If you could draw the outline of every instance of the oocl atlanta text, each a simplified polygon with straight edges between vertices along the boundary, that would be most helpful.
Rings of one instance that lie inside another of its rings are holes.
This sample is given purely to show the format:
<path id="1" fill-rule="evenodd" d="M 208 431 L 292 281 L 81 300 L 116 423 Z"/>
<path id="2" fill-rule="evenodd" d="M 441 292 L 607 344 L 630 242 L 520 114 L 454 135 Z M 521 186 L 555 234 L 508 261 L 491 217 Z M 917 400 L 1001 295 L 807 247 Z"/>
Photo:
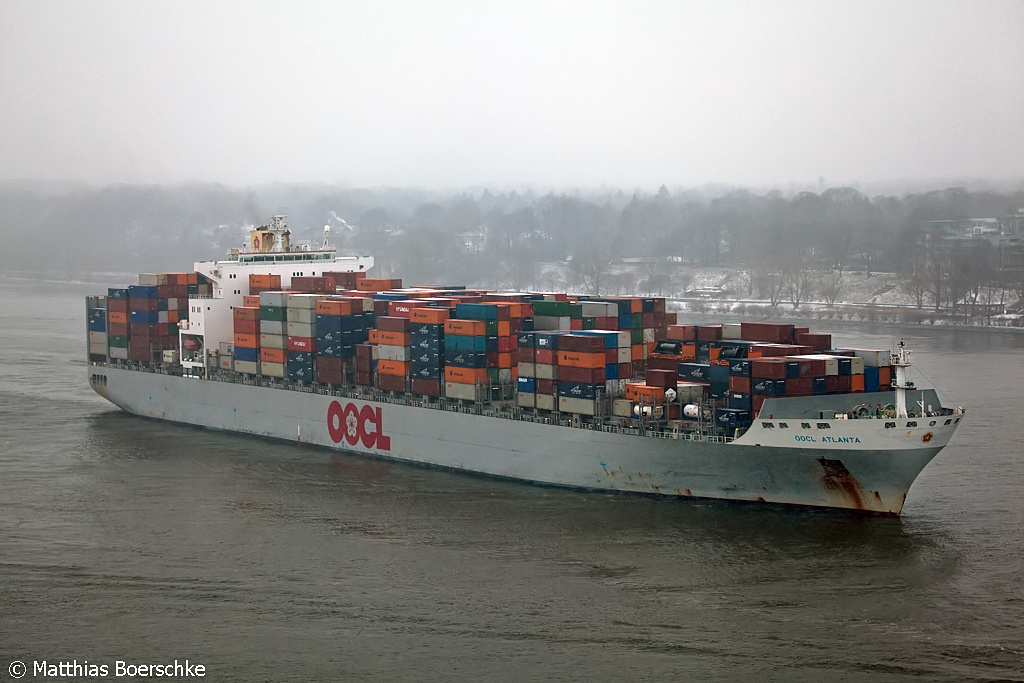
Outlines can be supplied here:
<path id="1" fill-rule="evenodd" d="M 33 661 L 33 675 L 45 677 L 107 677 L 112 675 L 116 677 L 175 677 L 179 678 L 198 677 L 206 677 L 206 667 L 201 664 L 192 664 L 187 660 L 164 664 L 135 664 L 117 660 L 112 667 L 105 664 L 90 664 L 87 660 L 80 663 L 75 660 L 68 662 L 50 663 L 46 661 Z"/>

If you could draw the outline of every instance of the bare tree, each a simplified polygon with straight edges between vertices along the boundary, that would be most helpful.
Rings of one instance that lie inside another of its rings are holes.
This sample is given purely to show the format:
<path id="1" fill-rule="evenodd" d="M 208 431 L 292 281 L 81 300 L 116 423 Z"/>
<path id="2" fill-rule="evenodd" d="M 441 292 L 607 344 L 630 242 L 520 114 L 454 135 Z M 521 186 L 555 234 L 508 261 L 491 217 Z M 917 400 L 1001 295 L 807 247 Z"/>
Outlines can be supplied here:
<path id="1" fill-rule="evenodd" d="M 818 290 L 828 307 L 833 307 L 842 295 L 844 288 L 843 276 L 841 272 L 833 271 L 827 271 L 821 278 L 818 284 Z"/>
<path id="2" fill-rule="evenodd" d="M 784 271 L 784 288 L 795 309 L 809 296 L 815 283 L 809 262 L 805 259 L 799 259 L 788 264 Z"/>
<path id="3" fill-rule="evenodd" d="M 752 271 L 751 275 L 754 289 L 758 292 L 759 296 L 768 299 L 772 308 L 776 308 L 782 300 L 785 290 L 785 278 L 781 269 L 769 267 L 763 267 Z"/>

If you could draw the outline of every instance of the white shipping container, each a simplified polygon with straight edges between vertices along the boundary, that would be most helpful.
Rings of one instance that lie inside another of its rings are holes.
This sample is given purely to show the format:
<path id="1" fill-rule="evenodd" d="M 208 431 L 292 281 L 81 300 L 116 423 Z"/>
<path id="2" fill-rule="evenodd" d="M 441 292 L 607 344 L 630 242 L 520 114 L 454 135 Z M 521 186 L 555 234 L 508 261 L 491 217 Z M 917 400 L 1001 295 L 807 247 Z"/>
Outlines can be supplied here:
<path id="1" fill-rule="evenodd" d="M 233 355 L 233 342 L 219 342 L 219 351 L 220 355 Z"/>
<path id="2" fill-rule="evenodd" d="M 511 369 L 507 368 L 500 368 L 498 372 L 498 379 L 499 383 L 504 384 L 508 384 L 512 383 L 512 378 Z"/>
<path id="3" fill-rule="evenodd" d="M 656 341 L 655 336 L 655 332 L 653 328 L 643 328 L 643 343 L 652 343 Z"/>
<path id="4" fill-rule="evenodd" d="M 236 372 L 248 374 L 259 374 L 261 370 L 259 361 L 246 361 L 234 360 L 234 369 Z"/>
<path id="5" fill-rule="evenodd" d="M 144 286 L 156 286 L 164 283 L 160 281 L 160 274 L 152 273 L 140 273 L 138 277 L 139 279 L 138 284 Z"/>
<path id="6" fill-rule="evenodd" d="M 612 379 L 605 382 L 606 387 L 605 389 L 608 396 L 614 397 L 623 396 L 624 394 L 626 383 L 630 381 L 629 379 Z"/>
<path id="7" fill-rule="evenodd" d="M 617 363 L 628 363 L 632 362 L 632 350 L 630 346 L 623 347 L 625 348 L 619 347 L 617 355 Z"/>
<path id="8" fill-rule="evenodd" d="M 854 349 L 855 356 L 864 360 L 864 366 L 871 367 L 886 367 L 891 365 L 891 353 L 887 350 Z M 856 372 L 853 374 L 861 374 Z"/>
<path id="9" fill-rule="evenodd" d="M 285 336 L 285 324 L 283 321 L 267 320 L 260 320 L 260 332 L 263 334 L 269 334 Z"/>
<path id="10" fill-rule="evenodd" d="M 329 297 L 323 295 L 303 293 L 296 294 L 288 294 L 287 299 L 286 308 L 299 308 L 315 310 L 316 302 Z"/>
<path id="11" fill-rule="evenodd" d="M 850 357 L 851 365 L 851 374 L 864 374 L 865 359 L 861 357 Z"/>
<path id="12" fill-rule="evenodd" d="M 287 292 L 275 291 L 264 291 L 259 294 L 260 306 L 285 308 L 286 306 L 288 296 Z"/>
<path id="13" fill-rule="evenodd" d="M 571 318 L 567 316 L 534 316 L 534 329 L 538 331 L 545 331 L 562 330 L 567 331 L 571 329 Z"/>
<path id="14" fill-rule="evenodd" d="M 117 347 L 111 346 L 108 350 L 107 354 L 110 358 L 115 359 L 128 360 L 128 347 Z"/>
<path id="15" fill-rule="evenodd" d="M 536 394 L 536 406 L 538 409 L 552 411 L 554 410 L 556 396 L 548 394 Z"/>
<path id="16" fill-rule="evenodd" d="M 286 318 L 288 322 L 304 323 L 311 324 L 315 323 L 315 317 L 316 315 L 315 308 L 311 309 L 307 308 L 296 308 L 288 307 L 286 310 Z"/>
<path id="17" fill-rule="evenodd" d="M 382 345 L 377 345 L 379 360 L 386 360 L 403 362 L 407 362 L 411 360 L 412 355 L 410 347 L 406 346 Z"/>
<path id="18" fill-rule="evenodd" d="M 92 344 L 94 343 L 101 344 L 105 346 L 108 344 L 108 332 L 103 332 L 89 331 L 89 343 Z"/>
<path id="19" fill-rule="evenodd" d="M 233 370 L 233 356 L 229 354 L 220 354 L 218 362 L 218 368 L 226 370 Z"/>
<path id="20" fill-rule="evenodd" d="M 533 408 L 536 407 L 536 394 L 524 392 L 517 392 L 517 405 L 521 407 Z"/>
<path id="21" fill-rule="evenodd" d="M 106 341 L 100 342 L 94 342 L 90 341 L 88 347 L 89 345 L 89 353 L 97 355 L 108 355 L 108 346 Z"/>
<path id="22" fill-rule="evenodd" d="M 536 377 L 536 363 L 527 363 L 519 362 L 518 365 L 518 375 L 521 377 Z"/>
<path id="23" fill-rule="evenodd" d="M 557 365 L 543 364 L 535 364 L 535 373 L 536 378 L 541 379 L 555 380 L 558 378 Z"/>
<path id="24" fill-rule="evenodd" d="M 158 311 L 158 323 L 169 323 L 168 315 L 168 311 L 164 310 L 165 311 Z"/>
<path id="25" fill-rule="evenodd" d="M 625 399 L 615 399 L 612 403 L 612 413 L 614 416 L 625 417 L 632 417 L 632 401 Z"/>
<path id="26" fill-rule="evenodd" d="M 260 334 L 260 347 L 265 348 L 284 349 L 287 347 L 286 336 L 282 335 L 264 334 Z"/>
<path id="27" fill-rule="evenodd" d="M 167 363 L 173 364 L 178 362 L 178 350 L 174 349 L 168 350 L 163 350 L 162 355 L 162 362 Z"/>
<path id="28" fill-rule="evenodd" d="M 316 337 L 315 325 L 311 323 L 294 322 L 288 321 L 286 327 L 286 335 L 290 336 L 312 338 Z"/>
<path id="29" fill-rule="evenodd" d="M 179 310 L 179 298 L 168 298 L 167 301 L 168 310 Z"/>
<path id="30" fill-rule="evenodd" d="M 741 339 L 741 323 L 722 323 L 722 339 Z"/>
<path id="31" fill-rule="evenodd" d="M 476 401 L 476 385 L 472 384 L 466 384 L 451 382 L 445 382 L 445 397 L 454 399 L 469 400 Z"/>
<path id="32" fill-rule="evenodd" d="M 286 366 L 284 363 L 262 362 L 260 365 L 260 371 L 262 375 L 277 378 L 284 378 L 286 374 Z M 238 362 L 236 361 L 236 367 Z"/>
<path id="33" fill-rule="evenodd" d="M 677 396 L 676 401 L 684 404 L 693 403 L 697 403 L 703 399 L 705 386 L 703 384 L 691 382 L 677 382 L 676 391 Z"/>
<path id="34" fill-rule="evenodd" d="M 585 301 L 581 302 L 582 308 L 582 315 L 585 317 L 606 317 L 617 316 L 617 305 L 604 302 L 589 302 Z"/>
<path id="35" fill-rule="evenodd" d="M 569 413 L 591 415 L 596 414 L 596 402 L 593 400 L 559 396 L 559 411 Z"/>

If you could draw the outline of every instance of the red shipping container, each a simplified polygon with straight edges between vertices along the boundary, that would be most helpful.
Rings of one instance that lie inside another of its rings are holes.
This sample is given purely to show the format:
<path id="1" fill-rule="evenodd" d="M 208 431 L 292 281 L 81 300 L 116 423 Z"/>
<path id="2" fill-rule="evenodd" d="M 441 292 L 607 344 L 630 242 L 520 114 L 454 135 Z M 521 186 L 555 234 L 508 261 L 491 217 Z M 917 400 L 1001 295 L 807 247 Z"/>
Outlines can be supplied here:
<path id="1" fill-rule="evenodd" d="M 357 385 L 364 386 L 373 386 L 372 377 L 371 373 L 367 372 L 357 372 L 356 379 Z"/>
<path id="2" fill-rule="evenodd" d="M 410 319 L 406 316 L 378 316 L 376 319 L 376 328 L 381 331 L 400 333 L 408 333 L 410 329 Z"/>
<path id="3" fill-rule="evenodd" d="M 337 289 L 338 288 L 349 290 L 353 290 L 357 289 L 357 282 L 366 276 L 365 272 L 324 272 L 322 276 L 334 278 Z"/>
<path id="4" fill-rule="evenodd" d="M 535 363 L 535 351 L 534 347 L 521 347 L 517 349 L 516 356 L 518 363 Z"/>
<path id="5" fill-rule="evenodd" d="M 752 363 L 752 377 L 756 378 L 777 379 L 786 379 L 786 362 L 782 360 L 772 359 L 755 359 Z"/>
<path id="6" fill-rule="evenodd" d="M 762 407 L 764 402 L 768 397 L 760 395 L 752 395 L 752 407 L 754 416 L 759 416 Z"/>
<path id="7" fill-rule="evenodd" d="M 571 382 L 577 382 L 594 384 L 604 382 L 606 379 L 605 368 L 582 368 L 563 366 L 559 368 L 559 380 Z"/>
<path id="8" fill-rule="evenodd" d="M 432 380 L 419 378 L 415 378 L 411 380 L 412 393 L 422 395 L 437 397 L 441 397 L 441 384 L 440 380 Z"/>
<path id="9" fill-rule="evenodd" d="M 342 358 L 326 357 L 315 357 L 315 365 L 318 371 L 322 369 L 331 372 L 342 372 L 347 364 L 347 360 Z"/>
<path id="10" fill-rule="evenodd" d="M 552 395 L 556 393 L 556 380 L 542 379 L 538 378 L 536 381 L 536 393 L 541 394 Z"/>
<path id="11" fill-rule="evenodd" d="M 126 323 L 118 323 L 110 322 L 108 325 L 108 334 L 116 336 L 128 336 L 130 333 L 130 326 Z"/>
<path id="12" fill-rule="evenodd" d="M 741 338 L 745 340 L 756 341 L 762 341 L 772 343 L 791 343 L 793 340 L 793 325 L 782 323 L 758 322 L 741 322 Z"/>
<path id="13" fill-rule="evenodd" d="M 316 352 L 316 338 L 307 337 L 287 336 L 287 349 L 293 351 Z"/>
<path id="14" fill-rule="evenodd" d="M 537 348 L 535 355 L 535 360 L 536 364 L 557 365 L 557 352 L 552 349 L 543 349 Z"/>
<path id="15" fill-rule="evenodd" d="M 122 299 L 108 299 L 108 312 L 128 313 L 128 300 Z"/>
<path id="16" fill-rule="evenodd" d="M 729 381 L 729 388 L 730 392 L 736 393 L 751 394 L 751 378 L 742 376 L 730 376 Z"/>
<path id="17" fill-rule="evenodd" d="M 627 362 L 618 364 L 618 379 L 630 379 L 633 377 L 635 364 L 631 362 Z"/>
<path id="18" fill-rule="evenodd" d="M 600 352 L 604 353 L 605 347 L 605 342 L 601 337 L 569 334 L 558 337 L 558 351 L 570 351 L 587 353 Z"/>
<path id="19" fill-rule="evenodd" d="M 659 354 L 648 356 L 646 368 L 649 370 L 676 370 L 680 362 L 682 362 L 680 358 L 668 357 Z"/>
<path id="20" fill-rule="evenodd" d="M 233 330 L 235 334 L 243 334 L 254 335 L 259 334 L 259 324 L 257 321 L 249 320 L 235 319 L 233 322 Z"/>
<path id="21" fill-rule="evenodd" d="M 676 370 L 664 369 L 652 369 L 649 363 L 646 371 L 645 380 L 646 385 L 656 387 L 670 388 L 675 387 L 678 380 L 678 374 Z"/>
<path id="22" fill-rule="evenodd" d="M 378 385 L 380 389 L 389 391 L 404 392 L 407 390 L 406 377 L 404 376 L 392 375 L 378 375 Z"/>
<path id="23" fill-rule="evenodd" d="M 786 396 L 809 396 L 813 394 L 813 378 L 806 377 L 786 379 Z"/>
<path id="24" fill-rule="evenodd" d="M 129 309 L 132 311 L 158 311 L 158 300 L 155 298 L 146 299 L 134 298 L 129 298 Z"/>
<path id="25" fill-rule="evenodd" d="M 691 325 L 683 325 L 673 324 L 667 326 L 665 335 L 667 339 L 687 342 L 696 340 L 696 327 Z"/>
<path id="26" fill-rule="evenodd" d="M 504 353 L 511 352 L 517 348 L 517 338 L 513 336 L 498 336 L 498 351 Z"/>
<path id="27" fill-rule="evenodd" d="M 570 330 L 575 331 L 583 331 L 583 322 L 582 318 L 571 318 L 570 321 Z"/>
<path id="28" fill-rule="evenodd" d="M 722 339 L 722 324 L 715 324 L 713 325 L 702 325 L 696 328 L 697 341 L 717 341 Z"/>

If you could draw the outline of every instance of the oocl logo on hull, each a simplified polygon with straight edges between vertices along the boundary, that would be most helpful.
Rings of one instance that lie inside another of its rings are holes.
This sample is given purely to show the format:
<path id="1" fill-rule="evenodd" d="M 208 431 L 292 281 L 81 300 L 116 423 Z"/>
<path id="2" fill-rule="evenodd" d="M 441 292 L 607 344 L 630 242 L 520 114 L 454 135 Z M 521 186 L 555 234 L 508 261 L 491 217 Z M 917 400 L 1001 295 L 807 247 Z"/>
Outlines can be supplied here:
<path id="1" fill-rule="evenodd" d="M 330 437 L 336 443 L 340 443 L 344 440 L 351 446 L 356 446 L 360 441 L 365 448 L 375 448 L 386 451 L 390 451 L 390 437 L 383 433 L 382 420 L 382 409 L 364 405 L 361 409 L 352 403 L 347 403 L 343 406 L 337 401 L 332 401 L 328 409 L 327 420 Z"/>

